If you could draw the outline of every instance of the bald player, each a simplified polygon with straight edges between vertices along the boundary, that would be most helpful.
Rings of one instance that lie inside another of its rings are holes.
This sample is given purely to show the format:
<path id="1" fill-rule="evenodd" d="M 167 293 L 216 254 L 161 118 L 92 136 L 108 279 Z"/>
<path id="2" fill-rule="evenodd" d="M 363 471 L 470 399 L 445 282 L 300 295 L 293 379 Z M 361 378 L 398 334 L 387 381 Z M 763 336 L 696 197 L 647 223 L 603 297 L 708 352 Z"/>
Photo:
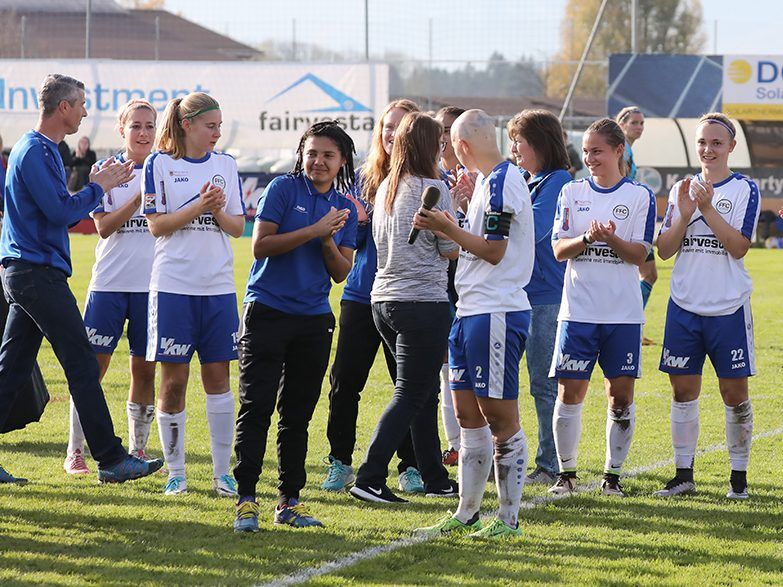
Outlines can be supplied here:
<path id="1" fill-rule="evenodd" d="M 456 514 L 447 516 L 433 526 L 416 529 L 416 535 L 469 534 L 472 538 L 493 538 L 521 535 L 518 517 L 528 455 L 527 441 L 520 425 L 518 406 L 519 364 L 527 339 L 531 308 L 524 290 L 531 276 L 534 259 L 534 229 L 530 196 L 525 180 L 517 166 L 504 160 L 497 146 L 494 120 L 481 110 L 468 110 L 452 124 L 451 138 L 455 153 L 463 167 L 479 173 L 462 228 L 443 211 L 421 209 L 413 222 L 416 228 L 441 232 L 461 246 L 455 282 L 458 295 L 457 314 L 449 338 L 450 386 L 460 427 L 461 449 L 459 453 L 460 482 L 460 501 Z M 482 529 L 479 518 L 479 509 L 493 461 L 500 504 L 498 518 Z"/>

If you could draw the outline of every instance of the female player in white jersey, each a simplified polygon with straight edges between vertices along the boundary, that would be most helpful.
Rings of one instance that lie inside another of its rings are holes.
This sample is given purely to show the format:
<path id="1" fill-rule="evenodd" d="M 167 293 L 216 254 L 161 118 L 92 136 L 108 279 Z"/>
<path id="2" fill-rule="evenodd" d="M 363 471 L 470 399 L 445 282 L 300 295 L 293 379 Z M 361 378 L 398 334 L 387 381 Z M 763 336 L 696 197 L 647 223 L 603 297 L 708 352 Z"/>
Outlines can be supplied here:
<path id="1" fill-rule="evenodd" d="M 125 104 L 118 115 L 118 130 L 124 142 L 124 151 L 116 159 L 136 163 L 131 180 L 105 193 L 99 205 L 92 214 L 100 239 L 96 247 L 96 258 L 89 287 L 84 316 L 86 330 L 98 360 L 102 381 L 127 321 L 127 334 L 130 351 L 130 387 L 127 408 L 130 453 L 143 459 L 154 413 L 154 391 L 155 363 L 145 361 L 148 293 L 154 246 L 154 240 L 147 228 L 147 221 L 140 214 L 142 166 L 152 147 L 155 133 L 156 111 L 146 100 L 135 99 Z M 71 401 L 69 443 L 64 468 L 68 474 L 87 474 L 89 470 L 84 459 L 84 436 L 75 407 Z"/>
<path id="2" fill-rule="evenodd" d="M 748 377 L 755 374 L 752 316 L 750 306 L 752 282 L 742 260 L 749 248 L 758 222 L 760 197 L 758 188 L 752 180 L 730 170 L 727 159 L 736 145 L 734 124 L 722 113 L 709 113 L 700 118 L 696 133 L 696 148 L 702 171 L 697 177 L 683 179 L 672 187 L 667 210 L 658 240 L 659 255 L 665 260 L 676 254 L 672 275 L 660 369 L 669 374 L 672 388 L 671 425 L 676 474 L 656 496 L 665 497 L 695 492 L 693 466 L 699 430 L 698 400 L 701 389 L 701 377 L 705 356 L 709 356 L 718 379 L 720 392 L 725 406 L 725 431 L 731 467 L 729 498 L 744 499 L 748 497 L 746 475 L 751 446 L 753 414 L 748 392 Z"/>
<path id="3" fill-rule="evenodd" d="M 152 234 L 157 237 L 150 285 L 147 359 L 161 362 L 161 381 L 157 415 L 161 443 L 169 473 L 165 491 L 167 495 L 184 493 L 186 489 L 184 442 L 185 432 L 185 400 L 191 356 L 197 351 L 201 362 L 201 377 L 205 392 L 213 465 L 213 486 L 218 495 L 236 497 L 236 484 L 229 471 L 234 419 L 234 400 L 229 381 L 229 361 L 237 358 L 238 317 L 233 269 L 233 253 L 228 237 L 241 237 L 244 227 L 244 209 L 236 164 L 232 156 L 212 151 L 221 134 L 222 115 L 217 101 L 203 93 L 192 93 L 168 103 L 156 140 L 156 152 L 147 159 L 144 171 L 145 185 L 144 208 Z"/>
<path id="4" fill-rule="evenodd" d="M 635 425 L 634 381 L 641 376 L 641 326 L 644 320 L 641 294 L 638 284 L 638 267 L 648 255 L 653 237 L 655 217 L 655 200 L 649 189 L 626 179 L 623 157 L 625 137 L 619 126 L 609 118 L 593 122 L 583 136 L 583 157 L 591 177 L 566 184 L 561 191 L 552 234 L 554 252 L 557 260 L 568 260 L 554 353 L 550 375 L 558 378 L 558 394 L 553 417 L 554 439 L 560 467 L 559 478 L 549 491 L 555 494 L 572 493 L 576 488 L 577 449 L 581 431 L 582 407 L 596 359 L 603 370 L 608 406 L 606 429 L 606 456 L 602 492 L 607 495 L 625 496 L 619 481 L 619 473 L 630 446 Z"/>

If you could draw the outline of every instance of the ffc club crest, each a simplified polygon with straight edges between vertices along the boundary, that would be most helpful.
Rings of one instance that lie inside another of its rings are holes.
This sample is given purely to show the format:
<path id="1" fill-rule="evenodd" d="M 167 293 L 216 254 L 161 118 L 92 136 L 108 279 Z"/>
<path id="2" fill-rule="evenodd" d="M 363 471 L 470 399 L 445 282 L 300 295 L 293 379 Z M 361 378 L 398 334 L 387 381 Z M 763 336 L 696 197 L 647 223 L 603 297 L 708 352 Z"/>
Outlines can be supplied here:
<path id="1" fill-rule="evenodd" d="M 218 174 L 212 177 L 211 182 L 214 186 L 219 188 L 223 190 L 225 190 L 226 186 L 226 181 L 224 177 Z"/>

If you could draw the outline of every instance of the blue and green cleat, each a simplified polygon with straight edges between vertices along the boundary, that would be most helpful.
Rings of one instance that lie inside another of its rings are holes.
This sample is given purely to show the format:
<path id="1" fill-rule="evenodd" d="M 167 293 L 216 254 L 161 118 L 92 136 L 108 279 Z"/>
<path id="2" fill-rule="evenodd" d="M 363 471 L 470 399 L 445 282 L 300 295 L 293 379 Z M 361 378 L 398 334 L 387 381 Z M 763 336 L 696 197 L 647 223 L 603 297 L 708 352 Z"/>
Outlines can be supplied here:
<path id="1" fill-rule="evenodd" d="M 276 507 L 274 515 L 274 525 L 288 525 L 296 528 L 313 527 L 323 527 L 322 523 L 310 515 L 304 504 L 295 499 L 291 498 L 288 502 L 281 506 Z"/>

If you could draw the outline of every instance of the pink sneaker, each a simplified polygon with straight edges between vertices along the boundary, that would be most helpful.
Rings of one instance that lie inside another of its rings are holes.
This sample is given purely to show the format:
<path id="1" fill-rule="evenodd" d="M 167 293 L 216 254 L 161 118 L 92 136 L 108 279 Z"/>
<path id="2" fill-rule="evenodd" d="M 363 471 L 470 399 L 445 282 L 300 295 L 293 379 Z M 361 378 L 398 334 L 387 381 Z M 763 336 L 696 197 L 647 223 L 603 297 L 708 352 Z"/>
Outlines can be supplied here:
<path id="1" fill-rule="evenodd" d="M 90 471 L 85 461 L 81 450 L 77 449 L 66 457 L 63 467 L 66 473 L 70 475 L 78 475 L 89 474 Z"/>

